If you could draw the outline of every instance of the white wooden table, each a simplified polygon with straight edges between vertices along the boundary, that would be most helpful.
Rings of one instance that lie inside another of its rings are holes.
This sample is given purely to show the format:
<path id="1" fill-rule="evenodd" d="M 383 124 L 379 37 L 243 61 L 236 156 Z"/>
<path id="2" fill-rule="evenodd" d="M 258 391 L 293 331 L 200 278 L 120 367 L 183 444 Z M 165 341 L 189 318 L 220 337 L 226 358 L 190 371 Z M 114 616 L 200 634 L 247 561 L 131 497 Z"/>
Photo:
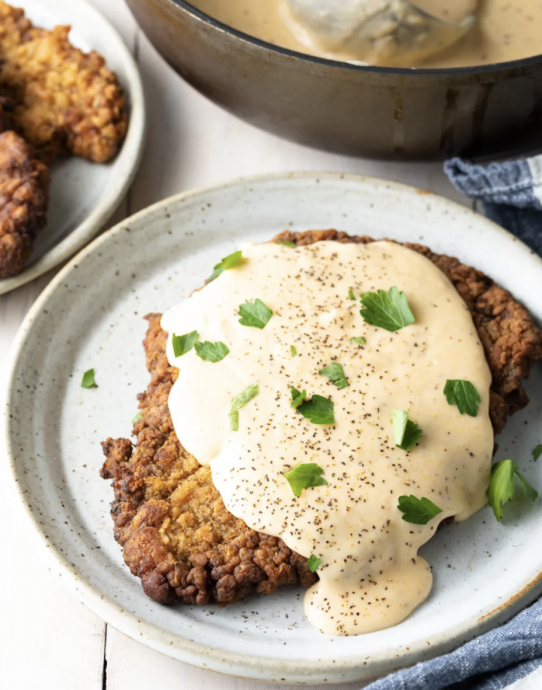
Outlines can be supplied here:
<path id="1" fill-rule="evenodd" d="M 11 690 L 146 690 L 150 687 L 189 690 L 204 687 L 208 690 L 267 690 L 274 686 L 231 678 L 196 669 L 162 656 L 120 634 L 86 609 L 48 568 L 43 559 L 42 547 L 33 533 L 11 487 L 3 457 L 0 466 L 0 687 Z M 94 4 L 116 25 L 135 55 L 143 74 L 149 111 L 149 132 L 142 165 L 132 188 L 110 225 L 156 201 L 186 189 L 214 184 L 233 177 L 268 172 L 315 169 L 362 173 L 408 183 L 463 201 L 443 176 L 440 164 L 396 163 L 347 158 L 311 150 L 278 139 L 238 121 L 203 98 L 182 81 L 160 58 L 142 34 L 122 0 L 93 0 Z M 9 349 L 19 326 L 29 308 L 51 277 L 53 273 L 0 298 L 0 392 L 4 390 Z M 341 688 L 360 688 L 359 683 Z"/>

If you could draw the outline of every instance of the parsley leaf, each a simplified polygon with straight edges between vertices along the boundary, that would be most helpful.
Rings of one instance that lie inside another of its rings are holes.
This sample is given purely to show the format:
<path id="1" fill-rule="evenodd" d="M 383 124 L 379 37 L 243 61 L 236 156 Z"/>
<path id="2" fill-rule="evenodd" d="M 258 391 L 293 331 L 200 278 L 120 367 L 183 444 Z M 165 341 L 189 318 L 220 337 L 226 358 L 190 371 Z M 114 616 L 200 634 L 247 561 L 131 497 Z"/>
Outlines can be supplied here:
<path id="1" fill-rule="evenodd" d="M 408 413 L 395 408 L 393 411 L 393 415 L 392 419 L 395 445 L 408 452 L 413 448 L 423 435 L 423 430 L 415 423 L 408 419 L 409 415 Z"/>
<path id="2" fill-rule="evenodd" d="M 515 489 L 515 478 L 519 481 L 521 487 L 525 495 L 533 501 L 538 497 L 538 493 L 524 477 L 520 472 L 518 464 L 511 460 L 505 460 L 495 463 L 492 467 L 490 484 L 487 491 L 488 503 L 492 508 L 498 522 L 503 518 L 502 506 L 514 497 Z"/>
<path id="3" fill-rule="evenodd" d="M 456 405 L 461 415 L 466 414 L 472 417 L 476 417 L 481 400 L 480 396 L 474 385 L 469 380 L 447 380 L 443 391 L 449 405 Z"/>
<path id="4" fill-rule="evenodd" d="M 141 411 L 140 411 L 132 418 L 131 423 L 134 424 L 142 418 Z"/>
<path id="5" fill-rule="evenodd" d="M 542 454 L 542 444 L 539 444 L 533 449 L 532 454 L 534 461 L 538 460 Z"/>
<path id="6" fill-rule="evenodd" d="M 315 463 L 302 463 L 297 465 L 291 470 L 284 475 L 288 482 L 295 496 L 299 497 L 303 489 L 320 486 L 329 484 L 322 476 L 324 470 Z"/>
<path id="7" fill-rule="evenodd" d="M 413 495 L 407 496 L 399 496 L 397 509 L 404 513 L 402 519 L 408 523 L 420 525 L 426 525 L 430 520 L 443 511 L 430 500 L 423 497 L 419 499 Z"/>
<path id="8" fill-rule="evenodd" d="M 197 331 L 194 331 L 187 334 L 179 336 L 173 333 L 172 340 L 172 344 L 175 357 L 179 357 L 185 354 L 191 350 L 199 339 L 199 335 Z"/>
<path id="9" fill-rule="evenodd" d="M 296 245 L 294 242 L 290 241 L 280 241 L 275 244 L 277 244 L 282 245 L 290 247 L 296 247 Z"/>
<path id="10" fill-rule="evenodd" d="M 319 395 L 315 395 L 309 400 L 304 400 L 297 406 L 297 410 L 301 413 L 304 418 L 309 419 L 311 423 L 323 425 L 328 424 L 332 424 L 335 422 L 334 415 L 334 404 L 331 400 Z M 304 391 L 300 394 L 306 396 L 306 391 Z"/>
<path id="11" fill-rule="evenodd" d="M 290 352 L 292 357 L 294 357 L 298 355 L 296 348 L 292 345 L 290 348 Z"/>
<path id="12" fill-rule="evenodd" d="M 349 289 L 348 296 L 350 300 L 355 301 L 356 298 L 353 290 L 351 289 Z"/>
<path id="13" fill-rule="evenodd" d="M 417 444 L 423 435 L 423 431 L 417 424 L 410 420 L 408 420 L 403 441 L 399 447 L 407 452 L 411 451 L 413 447 Z"/>
<path id="14" fill-rule="evenodd" d="M 349 385 L 345 375 L 344 370 L 341 364 L 337 363 L 332 363 L 332 364 L 320 370 L 319 369 L 319 373 L 327 377 L 338 389 L 342 389 L 348 387 Z"/>
<path id="15" fill-rule="evenodd" d="M 513 498 L 515 489 L 514 474 L 514 465 L 517 465 L 511 459 L 493 464 L 491 471 L 491 480 L 487 491 L 488 503 L 493 509 L 494 515 L 499 522 L 503 518 L 502 510 L 502 506 Z"/>
<path id="16" fill-rule="evenodd" d="M 351 340 L 352 341 L 361 346 L 361 345 L 365 345 L 366 343 L 367 342 L 365 337 L 352 337 Z"/>
<path id="17" fill-rule="evenodd" d="M 292 400 L 291 407 L 295 409 L 306 399 L 307 393 L 305 389 L 301 392 L 296 389 L 296 388 L 292 386 L 291 391 Z"/>
<path id="18" fill-rule="evenodd" d="M 394 438 L 395 443 L 398 447 L 403 442 L 409 415 L 405 412 L 394 407 L 392 419 Z"/>
<path id="19" fill-rule="evenodd" d="M 307 565 L 310 572 L 314 573 L 320 566 L 322 562 L 322 559 L 317 557 L 313 554 L 311 554 L 307 561 Z"/>
<path id="20" fill-rule="evenodd" d="M 389 331 L 394 332 L 414 323 L 415 319 L 410 308 L 404 292 L 400 292 L 397 287 L 392 287 L 387 294 L 384 290 L 379 290 L 375 293 L 371 292 L 366 293 L 361 296 L 360 301 L 365 308 L 360 311 L 360 313 L 365 322 L 374 326 L 383 328 Z"/>
<path id="21" fill-rule="evenodd" d="M 226 270 L 233 268 L 239 264 L 242 260 L 242 252 L 243 251 L 239 250 L 223 258 L 219 263 L 215 265 L 212 273 L 208 280 L 209 283 L 214 280 L 221 274 Z"/>
<path id="22" fill-rule="evenodd" d="M 93 368 L 88 370 L 84 373 L 82 378 L 81 387 L 87 389 L 97 387 L 95 380 L 95 371 Z"/>
<path id="23" fill-rule="evenodd" d="M 202 360 L 214 363 L 221 361 L 225 356 L 229 354 L 229 349 L 225 344 L 219 341 L 214 343 L 206 341 L 204 342 L 196 342 L 195 347 L 196 353 Z"/>
<path id="24" fill-rule="evenodd" d="M 239 410 L 254 398 L 259 392 L 259 384 L 250 384 L 244 391 L 233 398 L 231 409 L 229 414 L 230 426 L 233 431 L 238 431 L 239 427 Z"/>
<path id="25" fill-rule="evenodd" d="M 239 306 L 239 314 L 242 318 L 238 320 L 241 325 L 263 329 L 272 317 L 273 311 L 266 306 L 261 300 L 257 299 L 253 302 L 247 302 Z"/>
<path id="26" fill-rule="evenodd" d="M 259 384 L 251 384 L 241 393 L 235 396 L 232 401 L 232 411 L 241 409 L 243 407 L 255 397 L 259 394 Z"/>

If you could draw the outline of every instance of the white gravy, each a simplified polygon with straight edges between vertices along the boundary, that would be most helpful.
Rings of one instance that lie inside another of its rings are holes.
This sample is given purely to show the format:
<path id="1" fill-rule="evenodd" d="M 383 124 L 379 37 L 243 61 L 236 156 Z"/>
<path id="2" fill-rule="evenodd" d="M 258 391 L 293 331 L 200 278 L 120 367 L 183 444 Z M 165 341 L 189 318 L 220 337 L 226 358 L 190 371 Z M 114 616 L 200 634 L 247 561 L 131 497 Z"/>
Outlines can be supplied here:
<path id="1" fill-rule="evenodd" d="M 493 447 L 493 434 L 488 412 L 490 372 L 470 314 L 448 278 L 426 258 L 398 244 L 382 241 L 366 245 L 326 242 L 295 248 L 273 244 L 244 245 L 242 264 L 221 274 L 216 280 L 164 314 L 161 325 L 170 334 L 167 350 L 169 362 L 180 371 L 168 401 L 178 439 L 201 464 L 210 465 L 214 482 L 228 509 L 253 529 L 282 538 L 289 547 L 307 558 L 312 554 L 321 559 L 318 582 L 306 593 L 305 610 L 310 622 L 325 633 L 344 635 L 370 633 L 402 622 L 427 596 L 433 583 L 430 568 L 417 550 L 434 535 L 440 521 L 451 516 L 463 521 L 485 505 Z M 394 333 L 364 323 L 360 315 L 359 294 L 395 286 L 404 291 L 417 322 Z M 290 386 L 331 399 L 335 405 L 335 424 L 315 425 L 291 407 Z M 201 360 L 193 350 L 175 359 L 170 336 L 198 330 L 201 341 L 223 341 L 231 352 L 217 364 Z M 483 398 L 477 418 L 459 414 L 457 407 L 448 404 L 442 390 L 447 379 L 469 379 Z M 423 430 L 421 442 L 408 453 L 393 444 L 392 408 L 404 409 Z M 397 506 L 400 495 L 427 497 L 443 511 L 426 525 L 407 524 Z M 297 499 L 284 476 L 294 465 L 311 462 L 319 464 L 329 485 L 305 489 Z M 263 330 L 239 324 L 238 305 L 260 298 L 274 313 Z M 231 431 L 228 416 L 233 396 L 258 383 L 260 393 L 239 411 L 239 431 Z M 318 371 L 335 361 L 342 364 L 350 387 L 338 389 Z M 350 339 L 362 335 L 368 341 L 361 347 Z M 349 300 L 349 288 L 355 291 L 356 301 Z"/>
<path id="2" fill-rule="evenodd" d="M 456 67 L 489 64 L 524 58 L 542 53 L 542 0 L 480 0 L 475 27 L 455 45 L 414 65 L 420 67 Z M 273 44 L 300 52 L 343 60 L 363 60 L 365 56 L 354 53 L 340 52 L 333 56 L 319 49 L 317 43 L 308 44 L 300 39 L 298 30 L 288 19 L 289 13 L 285 11 L 284 0 L 191 0 L 191 4 L 213 17 L 234 28 Z M 415 0 L 414 4 L 436 16 L 458 21 L 473 4 L 473 0 Z"/>
<path id="3" fill-rule="evenodd" d="M 476 11 L 479 3 L 478 0 L 410 0 L 411 4 L 426 12 L 426 13 L 443 21 L 459 24 L 468 16 Z"/>

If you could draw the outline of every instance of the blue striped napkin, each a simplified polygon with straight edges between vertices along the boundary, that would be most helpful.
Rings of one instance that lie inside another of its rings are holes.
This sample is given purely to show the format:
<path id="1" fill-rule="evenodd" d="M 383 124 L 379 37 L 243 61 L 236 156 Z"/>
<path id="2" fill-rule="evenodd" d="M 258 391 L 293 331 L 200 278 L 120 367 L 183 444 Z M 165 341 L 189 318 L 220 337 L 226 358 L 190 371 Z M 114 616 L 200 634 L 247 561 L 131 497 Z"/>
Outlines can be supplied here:
<path id="1" fill-rule="evenodd" d="M 445 163 L 444 170 L 455 187 L 470 198 L 483 202 L 486 214 L 490 219 L 506 228 L 529 246 L 533 250 L 542 255 L 542 155 L 531 158 L 492 164 L 487 166 L 475 165 L 458 158 L 453 158 Z"/>
<path id="2" fill-rule="evenodd" d="M 542 665 L 542 599 L 506 624 L 464 645 L 452 653 L 387 676 L 369 685 L 365 690 L 499 690 L 530 674 Z M 542 256 L 542 155 L 527 159 L 492 164 L 485 166 L 475 165 L 456 157 L 445 163 L 445 172 L 456 188 L 470 198 L 483 202 L 487 216 L 507 229 Z"/>

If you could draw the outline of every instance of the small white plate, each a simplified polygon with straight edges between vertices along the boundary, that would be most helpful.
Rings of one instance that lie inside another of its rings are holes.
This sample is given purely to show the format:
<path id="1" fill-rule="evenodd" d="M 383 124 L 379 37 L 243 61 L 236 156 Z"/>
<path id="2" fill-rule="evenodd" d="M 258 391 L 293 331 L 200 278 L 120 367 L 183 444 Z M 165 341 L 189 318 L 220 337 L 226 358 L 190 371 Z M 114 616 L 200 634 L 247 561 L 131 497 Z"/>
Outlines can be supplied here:
<path id="1" fill-rule="evenodd" d="M 304 620 L 301 589 L 284 589 L 272 595 L 255 597 L 231 607 L 164 607 L 149 600 L 123 563 L 121 551 L 113 538 L 109 508 L 112 486 L 97 475 L 103 459 L 99 443 L 109 437 L 130 436 L 137 394 L 149 383 L 141 343 L 146 325 L 142 317 L 150 311 L 163 311 L 201 285 L 214 264 L 245 241 L 265 241 L 281 230 L 337 227 L 350 233 L 422 242 L 436 250 L 454 255 L 486 272 L 508 288 L 541 320 L 542 261 L 508 233 L 463 207 L 412 188 L 368 178 L 330 174 L 299 173 L 247 179 L 165 200 L 121 223 L 87 247 L 60 272 L 31 309 L 17 337 L 9 383 L 6 431 L 10 458 L 20 494 L 58 569 L 85 604 L 121 631 L 163 653 L 189 663 L 227 673 L 264 680 L 311 683 L 348 681 L 375 676 L 447 651 L 511 616 L 541 592 L 542 554 L 539 543 L 542 502 L 526 506 L 499 525 L 487 507 L 468 522 L 443 528 L 423 551 L 436 576 L 430 599 L 398 627 L 359 637 L 327 637 Z M 542 378 L 539 366 L 528 383 L 532 404 L 512 419 L 499 441 L 498 458 L 514 457 L 535 486 L 542 487 L 542 463 L 533 464 L 531 450 L 541 441 Z M 82 372 L 94 366 L 98 389 L 81 389 Z"/>
<path id="2" fill-rule="evenodd" d="M 129 129 L 119 154 L 109 164 L 96 164 L 73 156 L 51 165 L 51 188 L 47 226 L 38 234 L 31 259 L 19 275 L 0 280 L 0 295 L 8 292 L 40 276 L 69 258 L 95 237 L 119 205 L 128 189 L 138 168 L 144 142 L 145 120 L 145 102 L 140 74 L 131 54 L 117 32 L 99 12 L 84 0 L 17 0 L 17 6 L 24 9 L 28 17 L 38 26 L 49 29 L 59 24 L 72 26 L 70 40 L 76 46 L 86 52 L 94 49 L 104 56 L 109 67 L 116 72 L 125 92 L 129 107 Z"/>

